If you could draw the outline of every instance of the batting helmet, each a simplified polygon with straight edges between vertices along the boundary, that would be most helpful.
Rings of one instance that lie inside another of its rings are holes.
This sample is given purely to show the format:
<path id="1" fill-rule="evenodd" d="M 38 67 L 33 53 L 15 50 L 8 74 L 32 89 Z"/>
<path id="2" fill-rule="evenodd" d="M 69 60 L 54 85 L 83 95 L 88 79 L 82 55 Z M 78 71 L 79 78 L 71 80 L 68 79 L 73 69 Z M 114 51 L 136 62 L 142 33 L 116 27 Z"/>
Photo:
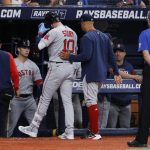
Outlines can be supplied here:
<path id="1" fill-rule="evenodd" d="M 22 40 L 20 39 L 17 44 L 17 47 L 30 48 L 30 41 L 28 40 L 23 40 L 25 39 Z"/>
<path id="2" fill-rule="evenodd" d="M 45 15 L 44 24 L 45 22 L 45 27 L 49 27 L 52 23 L 57 22 L 61 21 L 60 20 L 59 16 L 55 13 L 53 12 L 49 12 Z"/>

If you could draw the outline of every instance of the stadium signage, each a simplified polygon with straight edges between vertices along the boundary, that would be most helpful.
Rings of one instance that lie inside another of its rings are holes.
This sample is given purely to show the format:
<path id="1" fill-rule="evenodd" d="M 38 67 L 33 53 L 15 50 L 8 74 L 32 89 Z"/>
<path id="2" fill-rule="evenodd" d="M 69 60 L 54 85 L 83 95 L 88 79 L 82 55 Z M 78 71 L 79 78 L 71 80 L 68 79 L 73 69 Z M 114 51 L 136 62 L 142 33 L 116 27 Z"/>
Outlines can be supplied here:
<path id="1" fill-rule="evenodd" d="M 54 12 L 58 14 L 59 15 L 61 19 L 65 19 L 66 18 L 66 14 L 67 10 L 59 9 L 33 9 L 31 14 L 31 18 L 35 18 L 39 19 L 44 18 L 45 14 L 47 14 L 49 12 Z"/>
<path id="2" fill-rule="evenodd" d="M 115 84 L 113 79 L 109 79 L 105 80 L 102 84 L 101 88 L 99 90 L 100 93 L 140 93 L 140 90 L 141 84 L 140 84 L 133 80 L 126 80 L 124 79 L 121 84 Z M 73 83 L 73 93 L 80 93 L 84 92 L 82 90 L 83 84 L 81 80 L 75 80 Z"/>
<path id="3" fill-rule="evenodd" d="M 73 83 L 73 87 L 76 88 L 82 88 L 83 84 L 83 82 L 81 81 L 74 81 Z"/>
<path id="4" fill-rule="evenodd" d="M 21 9 L 17 10 L 18 9 L 1 9 L 0 13 L 0 17 L 3 18 L 20 18 L 21 16 Z"/>
<path id="5" fill-rule="evenodd" d="M 83 14 L 88 13 L 92 15 L 95 19 L 96 20 L 104 19 L 121 20 L 145 20 L 147 15 L 147 12 L 150 10 L 147 8 L 143 9 L 135 8 L 103 8 L 96 6 L 98 7 L 79 7 L 75 6 L 71 7 L 30 7 L 4 7 L 0 6 L 0 19 L 15 19 L 28 20 L 33 19 L 31 20 L 39 19 L 43 19 L 46 13 L 50 11 L 55 12 L 59 15 L 61 19 L 70 20 L 79 20 L 80 16 Z"/>
<path id="6" fill-rule="evenodd" d="M 142 84 L 117 84 L 119 85 L 115 84 L 102 84 L 101 88 L 104 89 L 139 89 L 141 85 Z"/>
<path id="7" fill-rule="evenodd" d="M 91 15 L 96 19 L 146 19 L 146 15 L 145 17 L 144 14 L 143 10 L 140 11 L 136 10 L 77 10 L 76 17 L 77 18 L 81 18 L 79 17 L 83 14 L 86 14 L 87 13 Z"/>
<path id="8" fill-rule="evenodd" d="M 32 17 L 45 17 L 43 16 L 49 12 L 50 11 L 40 10 L 33 10 L 31 16 Z"/>

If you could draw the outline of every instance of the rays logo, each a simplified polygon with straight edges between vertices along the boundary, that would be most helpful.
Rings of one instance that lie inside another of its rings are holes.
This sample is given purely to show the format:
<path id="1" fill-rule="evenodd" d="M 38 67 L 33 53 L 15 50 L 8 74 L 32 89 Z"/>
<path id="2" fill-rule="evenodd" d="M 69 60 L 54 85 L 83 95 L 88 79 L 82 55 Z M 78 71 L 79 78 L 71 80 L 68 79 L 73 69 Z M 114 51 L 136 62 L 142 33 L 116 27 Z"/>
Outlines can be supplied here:
<path id="1" fill-rule="evenodd" d="M 65 19 L 66 17 L 67 10 L 65 9 L 50 9 L 52 10 L 48 9 L 33 9 L 31 14 L 31 18 L 39 19 L 43 19 L 45 15 L 49 12 L 50 12 L 58 13 L 56 14 L 60 16 L 60 19 Z"/>

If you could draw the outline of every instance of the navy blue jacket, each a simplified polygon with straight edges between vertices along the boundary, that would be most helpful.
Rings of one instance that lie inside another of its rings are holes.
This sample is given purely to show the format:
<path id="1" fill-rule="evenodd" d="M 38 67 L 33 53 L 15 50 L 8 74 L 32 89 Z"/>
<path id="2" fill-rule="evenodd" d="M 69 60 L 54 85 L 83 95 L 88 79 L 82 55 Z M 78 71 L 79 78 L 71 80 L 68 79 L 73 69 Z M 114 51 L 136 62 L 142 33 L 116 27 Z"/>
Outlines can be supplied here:
<path id="1" fill-rule="evenodd" d="M 11 80 L 10 75 L 10 58 L 9 54 L 5 52 L 0 50 L 0 92 L 6 90 L 4 89 L 8 89 L 12 88 Z"/>
<path id="2" fill-rule="evenodd" d="M 93 30 L 88 32 L 81 38 L 80 45 L 80 54 L 78 55 L 70 55 L 70 56 L 69 60 L 72 62 L 81 62 L 82 68 L 82 79 L 86 74 L 86 80 L 88 83 L 91 82 L 100 82 L 104 81 L 107 77 L 107 73 L 108 67 L 109 65 L 113 66 L 114 72 L 114 73 L 118 75 L 118 69 L 116 63 L 115 58 L 110 41 L 109 37 L 104 33 L 98 30 Z"/>

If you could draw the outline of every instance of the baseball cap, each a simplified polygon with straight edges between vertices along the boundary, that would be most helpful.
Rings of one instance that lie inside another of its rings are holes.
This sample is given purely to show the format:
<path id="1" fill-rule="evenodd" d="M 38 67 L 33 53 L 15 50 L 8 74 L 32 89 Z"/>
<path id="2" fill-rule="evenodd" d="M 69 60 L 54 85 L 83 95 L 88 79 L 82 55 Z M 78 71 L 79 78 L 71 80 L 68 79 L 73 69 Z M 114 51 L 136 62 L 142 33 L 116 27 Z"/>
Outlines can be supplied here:
<path id="1" fill-rule="evenodd" d="M 19 40 L 18 44 L 17 45 L 18 47 L 29 48 L 30 48 L 30 41 L 28 40 Z"/>
<path id="2" fill-rule="evenodd" d="M 118 51 L 125 52 L 126 52 L 124 44 L 120 43 L 119 43 L 115 45 L 114 48 L 114 52 Z"/>
<path id="3" fill-rule="evenodd" d="M 82 16 L 81 14 L 80 20 L 81 22 L 86 21 L 94 21 L 94 18 L 89 14 L 83 14 Z"/>

